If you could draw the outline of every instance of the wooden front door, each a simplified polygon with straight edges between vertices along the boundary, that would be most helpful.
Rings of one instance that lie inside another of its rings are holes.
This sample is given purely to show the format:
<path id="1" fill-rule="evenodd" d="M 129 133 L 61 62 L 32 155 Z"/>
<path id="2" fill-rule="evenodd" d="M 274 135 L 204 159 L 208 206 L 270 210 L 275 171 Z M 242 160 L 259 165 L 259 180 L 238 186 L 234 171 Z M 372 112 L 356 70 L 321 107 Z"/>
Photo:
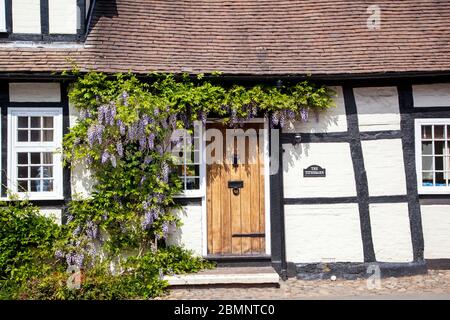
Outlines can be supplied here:
<path id="1" fill-rule="evenodd" d="M 253 123 L 244 125 L 241 131 L 230 129 L 220 124 L 208 124 L 206 129 L 216 129 L 221 132 L 223 145 L 222 154 L 216 154 L 217 150 L 209 152 L 216 158 L 223 158 L 219 163 L 207 162 L 207 211 L 208 255 L 259 255 L 265 253 L 265 215 L 264 192 L 264 167 L 263 142 L 264 136 L 262 132 L 263 124 Z M 220 139 L 215 142 L 217 146 Z M 214 138 L 209 143 L 214 143 Z M 244 145 L 245 151 L 241 151 Z"/>

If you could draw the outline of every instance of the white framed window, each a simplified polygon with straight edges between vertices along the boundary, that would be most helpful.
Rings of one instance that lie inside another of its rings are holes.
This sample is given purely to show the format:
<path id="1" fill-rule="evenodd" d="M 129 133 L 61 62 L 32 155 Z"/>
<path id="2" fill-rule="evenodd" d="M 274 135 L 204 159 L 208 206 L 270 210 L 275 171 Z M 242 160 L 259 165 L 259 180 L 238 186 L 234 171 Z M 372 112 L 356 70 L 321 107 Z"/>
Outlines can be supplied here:
<path id="1" fill-rule="evenodd" d="M 204 158 L 203 152 L 204 152 L 203 126 L 201 122 L 195 122 L 193 133 L 189 134 L 187 130 L 182 130 L 182 134 L 181 141 L 177 149 L 181 151 L 176 155 L 178 162 L 177 167 L 179 176 L 183 184 L 183 192 L 179 197 L 200 197 L 204 195 L 205 173 L 205 167 L 201 160 Z"/>
<path id="2" fill-rule="evenodd" d="M 6 0 L 0 0 L 0 32 L 5 32 L 7 31 L 6 26 L 6 11 L 5 6 Z"/>
<path id="3" fill-rule="evenodd" d="M 420 194 L 443 194 L 450 193 L 450 119 L 415 119 L 415 144 L 416 162 L 418 186 L 418 190 Z"/>
<path id="4" fill-rule="evenodd" d="M 62 146 L 62 108 L 40 108 L 36 110 L 32 110 L 23 108 L 10 108 L 8 111 L 8 122 L 9 126 L 8 139 L 8 187 L 12 192 L 31 199 L 63 199 L 63 173 L 61 152 Z"/>

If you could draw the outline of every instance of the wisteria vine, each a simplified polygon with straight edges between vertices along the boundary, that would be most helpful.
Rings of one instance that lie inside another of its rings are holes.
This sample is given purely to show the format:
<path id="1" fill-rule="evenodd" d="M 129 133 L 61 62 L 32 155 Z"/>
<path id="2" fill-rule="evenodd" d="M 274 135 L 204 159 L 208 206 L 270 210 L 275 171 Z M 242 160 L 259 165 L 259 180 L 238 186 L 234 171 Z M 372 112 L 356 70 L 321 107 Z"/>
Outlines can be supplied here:
<path id="1" fill-rule="evenodd" d="M 152 75 L 150 82 L 144 82 L 129 74 L 121 74 L 111 77 L 102 73 L 92 72 L 78 77 L 70 91 L 70 99 L 81 115 L 76 124 L 64 138 L 64 157 L 68 165 L 84 165 L 91 171 L 96 182 L 91 198 L 73 200 L 69 207 L 69 217 L 67 227 L 72 231 L 57 253 L 57 258 L 65 259 L 68 265 L 87 266 L 98 257 L 97 247 L 107 252 L 112 259 L 120 250 L 136 249 L 138 255 L 156 248 L 159 243 L 167 238 L 170 228 L 179 225 L 174 197 L 182 191 L 182 185 L 175 168 L 169 146 L 180 141 L 171 141 L 170 136 L 173 131 L 180 128 L 191 128 L 195 120 L 205 122 L 208 117 L 220 117 L 232 127 L 238 127 L 251 118 L 260 117 L 270 117 L 273 126 L 283 127 L 290 122 L 297 120 L 307 122 L 310 111 L 322 111 L 332 106 L 332 91 L 327 87 L 315 85 L 307 81 L 284 86 L 255 85 L 250 87 L 236 85 L 227 87 L 205 80 L 201 74 L 195 79 L 185 76 L 178 78 L 173 75 Z"/>

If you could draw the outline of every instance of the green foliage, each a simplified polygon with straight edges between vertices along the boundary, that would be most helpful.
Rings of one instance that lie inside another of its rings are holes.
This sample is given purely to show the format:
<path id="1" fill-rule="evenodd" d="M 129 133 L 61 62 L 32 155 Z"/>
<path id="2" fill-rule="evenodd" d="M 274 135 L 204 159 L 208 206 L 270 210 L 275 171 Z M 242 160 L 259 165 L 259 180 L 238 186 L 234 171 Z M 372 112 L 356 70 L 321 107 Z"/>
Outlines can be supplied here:
<path id="1" fill-rule="evenodd" d="M 33 276 L 43 274 L 47 272 L 55 262 L 54 256 L 52 248 L 56 240 L 60 234 L 59 226 L 50 219 L 40 215 L 38 209 L 26 201 L 14 201 L 9 203 L 4 202 L 0 203 L 0 281 L 5 281 L 20 282 Z"/>
<path id="2" fill-rule="evenodd" d="M 211 263 L 206 262 L 200 258 L 193 256 L 191 252 L 175 247 L 162 248 L 156 252 L 150 252 L 139 258 L 135 257 L 129 258 L 120 266 L 120 270 L 115 274 L 111 273 L 108 263 L 98 263 L 93 267 L 82 272 L 82 280 L 80 289 L 69 289 L 66 285 L 68 273 L 56 272 L 44 277 L 31 279 L 25 289 L 20 293 L 19 298 L 23 299 L 84 300 L 93 299 L 98 300 L 109 299 L 147 299 L 162 295 L 167 287 L 167 282 L 160 277 L 164 274 L 174 272 L 178 273 L 193 272 L 212 267 Z"/>
<path id="3" fill-rule="evenodd" d="M 70 100 L 80 112 L 80 119 L 64 138 L 63 148 L 65 165 L 82 165 L 92 173 L 94 190 L 89 199 L 76 198 L 69 204 L 67 225 L 60 227 L 39 215 L 37 209 L 26 202 L 2 204 L 0 211 L 0 299 L 14 298 L 27 299 L 148 299 L 162 294 L 167 285 L 160 277 L 165 274 L 195 272 L 213 266 L 180 247 L 167 247 L 165 242 L 170 226 L 176 227 L 181 224 L 176 214 L 179 208 L 173 198 L 182 191 L 182 184 L 178 176 L 176 159 L 170 152 L 171 145 L 181 142 L 170 135 L 178 128 L 192 130 L 194 121 L 205 121 L 208 116 L 220 117 L 232 127 L 240 126 L 245 120 L 260 116 L 271 117 L 272 124 L 282 126 L 293 120 L 307 121 L 309 111 L 325 110 L 333 105 L 331 97 L 334 93 L 326 87 L 317 86 L 307 81 L 281 86 L 262 85 L 244 86 L 239 85 L 223 86 L 208 80 L 202 73 L 194 79 L 186 75 L 181 77 L 152 73 L 149 82 L 141 81 L 131 74 L 118 74 L 114 76 L 93 72 L 83 75 L 74 70 L 77 78 L 70 91 Z M 66 266 L 82 268 L 81 289 L 70 289 L 67 284 Z M 120 271 L 115 273 L 110 270 L 111 263 L 115 263 Z M 122 258 L 124 252 L 133 253 L 127 258 Z"/>

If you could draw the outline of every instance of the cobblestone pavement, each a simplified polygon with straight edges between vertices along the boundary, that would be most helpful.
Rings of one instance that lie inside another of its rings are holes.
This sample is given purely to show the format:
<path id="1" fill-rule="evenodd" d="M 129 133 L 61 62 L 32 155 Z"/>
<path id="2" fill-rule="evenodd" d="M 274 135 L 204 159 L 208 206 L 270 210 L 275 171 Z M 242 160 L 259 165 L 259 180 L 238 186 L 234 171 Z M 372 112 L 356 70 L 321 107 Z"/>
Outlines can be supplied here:
<path id="1" fill-rule="evenodd" d="M 210 299 L 214 300 L 227 299 L 233 300 L 268 299 L 450 299 L 450 270 L 440 271 L 432 270 L 426 275 L 396 278 L 389 278 L 381 279 L 381 287 L 374 289 L 368 289 L 367 280 L 319 280 L 309 281 L 290 279 L 284 282 L 282 280 L 279 288 L 207 288 L 183 289 L 172 289 L 169 294 L 161 299 Z"/>

